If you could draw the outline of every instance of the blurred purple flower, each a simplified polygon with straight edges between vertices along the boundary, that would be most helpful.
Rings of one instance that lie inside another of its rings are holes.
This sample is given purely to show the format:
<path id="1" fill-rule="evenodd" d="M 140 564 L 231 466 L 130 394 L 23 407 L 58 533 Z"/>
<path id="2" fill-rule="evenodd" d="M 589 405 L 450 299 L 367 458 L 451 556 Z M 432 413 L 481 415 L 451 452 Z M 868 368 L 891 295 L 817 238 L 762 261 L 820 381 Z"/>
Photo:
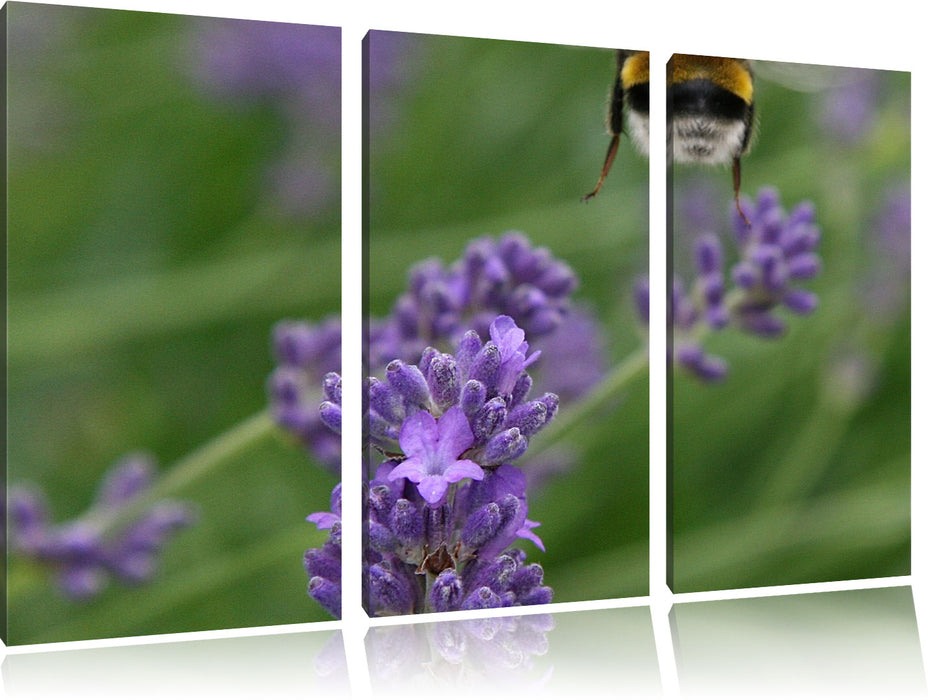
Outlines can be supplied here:
<path id="1" fill-rule="evenodd" d="M 902 184 L 892 188 L 885 194 L 883 203 L 870 227 L 867 238 L 869 260 L 867 276 L 863 282 L 863 291 L 869 312 L 877 322 L 890 321 L 906 304 L 908 299 L 910 272 L 911 220 L 911 196 L 909 184 Z"/>
<path id="2" fill-rule="evenodd" d="M 879 110 L 881 87 L 881 75 L 879 71 L 863 69 L 841 69 L 836 85 L 822 92 L 820 109 L 817 111 L 821 125 L 826 132 L 836 140 L 845 143 L 855 143 L 867 134 L 872 127 Z"/>
<path id="3" fill-rule="evenodd" d="M 812 204 L 800 203 L 788 214 L 782 209 L 777 191 L 765 187 L 759 194 L 755 203 L 743 198 L 741 205 L 749 224 L 736 211 L 732 212 L 734 236 L 739 258 L 726 277 L 724 252 L 720 237 L 707 232 L 697 238 L 694 250 L 695 279 L 691 289 L 686 289 L 679 277 L 673 277 L 668 322 L 671 329 L 671 356 L 676 363 L 704 381 L 718 381 L 727 374 L 728 366 L 724 359 L 706 353 L 699 338 L 700 332 L 717 331 L 732 325 L 745 332 L 767 338 L 777 338 L 785 332 L 787 322 L 775 312 L 781 307 L 800 315 L 812 314 L 819 302 L 816 295 L 799 287 L 800 283 L 813 279 L 821 271 L 821 261 L 816 251 L 820 238 Z M 641 312 L 647 306 L 646 287 L 641 284 L 635 290 Z"/>
<path id="4" fill-rule="evenodd" d="M 11 552 L 48 566 L 55 574 L 59 588 L 69 598 L 84 599 L 101 593 L 110 575 L 130 585 L 143 583 L 154 577 L 158 552 L 174 531 L 193 524 L 196 510 L 189 503 L 167 500 L 158 501 L 146 507 L 133 521 L 116 531 L 100 524 L 118 517 L 122 509 L 130 506 L 150 488 L 155 474 L 155 465 L 147 456 L 132 455 L 119 462 L 106 473 L 94 504 L 83 516 L 59 525 L 51 524 L 44 494 L 39 489 L 11 488 L 7 509 Z"/>
<path id="5" fill-rule="evenodd" d="M 273 416 L 277 424 L 300 439 L 313 457 L 336 474 L 340 468 L 340 437 L 323 417 L 320 408 L 323 400 L 329 400 L 323 389 L 323 377 L 340 369 L 341 355 L 341 331 L 340 318 L 330 317 L 315 325 L 298 321 L 280 321 L 273 330 L 273 349 L 278 365 L 266 383 Z M 340 392 L 340 384 L 328 386 L 329 393 Z"/>
<path id="6" fill-rule="evenodd" d="M 264 104 L 273 107 L 284 121 L 285 146 L 283 152 L 268 174 L 270 183 L 283 210 L 296 215 L 309 215 L 338 197 L 340 146 L 341 37 L 339 28 L 309 25 L 212 18 L 190 18 L 192 27 L 186 60 L 194 82 L 212 98 L 242 105 Z"/>

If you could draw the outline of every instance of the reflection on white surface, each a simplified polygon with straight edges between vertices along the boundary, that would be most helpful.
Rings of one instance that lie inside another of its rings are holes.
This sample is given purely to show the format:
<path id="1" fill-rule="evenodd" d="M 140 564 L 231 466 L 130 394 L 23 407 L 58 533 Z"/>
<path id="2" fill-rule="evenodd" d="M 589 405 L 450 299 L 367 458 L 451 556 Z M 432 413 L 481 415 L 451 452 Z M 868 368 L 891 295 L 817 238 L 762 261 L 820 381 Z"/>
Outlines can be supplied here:
<path id="1" fill-rule="evenodd" d="M 349 685 L 345 655 L 340 632 L 324 631 L 197 641 L 157 643 L 130 646 L 62 651 L 8 654 L 3 663 L 4 696 L 10 700 L 65 698 L 136 699 L 163 698 L 206 698 L 221 697 L 232 700 L 277 697 L 348 697 Z"/>
<path id="2" fill-rule="evenodd" d="M 681 695 L 749 696 L 786 694 L 884 696 L 925 694 L 926 688 L 922 657 L 910 587 L 899 587 L 677 604 L 670 613 Z"/>
<path id="3" fill-rule="evenodd" d="M 538 697 L 610 697 L 659 695 L 661 687 L 649 611 L 646 607 L 547 614 L 532 614 L 512 617 L 395 625 L 369 629 L 365 643 L 373 697 L 426 697 L 428 693 L 443 693 L 445 698 L 476 696 L 480 693 L 530 690 Z"/>

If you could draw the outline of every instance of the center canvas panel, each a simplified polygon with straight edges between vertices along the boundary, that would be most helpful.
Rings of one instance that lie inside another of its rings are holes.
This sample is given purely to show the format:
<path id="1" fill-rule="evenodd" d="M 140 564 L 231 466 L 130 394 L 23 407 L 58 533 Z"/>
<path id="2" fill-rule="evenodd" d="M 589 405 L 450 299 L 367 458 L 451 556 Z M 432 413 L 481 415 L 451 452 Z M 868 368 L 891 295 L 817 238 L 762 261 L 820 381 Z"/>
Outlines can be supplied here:
<path id="1" fill-rule="evenodd" d="M 648 366 L 645 341 L 649 164 L 639 150 L 624 142 L 600 192 L 590 197 L 608 155 L 621 72 L 614 50 L 505 41 L 371 31 L 365 39 L 365 338 L 367 371 L 364 530 L 364 608 L 372 617 L 626 597 L 648 594 Z"/>

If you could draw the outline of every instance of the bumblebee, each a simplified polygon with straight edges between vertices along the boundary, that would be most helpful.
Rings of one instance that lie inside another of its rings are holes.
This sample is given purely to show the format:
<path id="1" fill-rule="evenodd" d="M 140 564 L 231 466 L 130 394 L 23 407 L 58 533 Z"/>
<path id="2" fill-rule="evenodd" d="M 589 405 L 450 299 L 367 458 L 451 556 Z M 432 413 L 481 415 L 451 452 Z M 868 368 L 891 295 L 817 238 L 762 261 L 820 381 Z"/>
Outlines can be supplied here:
<path id="1" fill-rule="evenodd" d="M 675 54 L 667 65 L 667 107 L 668 147 L 672 160 L 679 163 L 732 164 L 734 196 L 737 209 L 745 219 L 740 207 L 741 157 L 749 148 L 754 125 L 753 74 L 749 61 L 738 59 Z M 649 53 L 618 50 L 616 54 L 617 69 L 609 111 L 609 126 L 612 138 L 597 186 L 583 198 L 587 200 L 596 195 L 602 186 L 616 154 L 626 111 L 628 133 L 640 152 L 648 153 L 649 90 Z"/>
<path id="2" fill-rule="evenodd" d="M 598 182 L 593 190 L 584 196 L 582 200 L 587 201 L 597 195 L 601 188 L 615 158 L 624 124 L 625 114 L 628 122 L 628 133 L 638 150 L 644 155 L 649 154 L 649 53 L 621 50 L 617 50 L 615 80 L 613 84 L 609 106 L 608 123 L 609 130 L 612 136 Z"/>

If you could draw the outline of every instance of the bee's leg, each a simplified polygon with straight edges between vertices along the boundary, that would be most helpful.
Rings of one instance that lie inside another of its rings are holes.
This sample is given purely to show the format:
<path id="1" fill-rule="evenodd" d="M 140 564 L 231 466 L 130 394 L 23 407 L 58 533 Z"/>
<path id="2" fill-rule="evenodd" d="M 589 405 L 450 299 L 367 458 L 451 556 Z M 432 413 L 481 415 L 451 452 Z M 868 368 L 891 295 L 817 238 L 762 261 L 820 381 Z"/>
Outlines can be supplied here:
<path id="1" fill-rule="evenodd" d="M 609 145 L 603 167 L 598 181 L 594 189 L 582 198 L 583 201 L 587 201 L 595 196 L 603 186 L 605 178 L 609 172 L 617 152 L 620 139 L 620 133 L 615 133 Z"/>
<path id="2" fill-rule="evenodd" d="M 741 165 L 739 156 L 735 156 L 732 163 L 733 179 L 734 197 L 737 211 L 741 218 L 748 227 L 751 226 L 750 222 L 740 206 Z"/>

